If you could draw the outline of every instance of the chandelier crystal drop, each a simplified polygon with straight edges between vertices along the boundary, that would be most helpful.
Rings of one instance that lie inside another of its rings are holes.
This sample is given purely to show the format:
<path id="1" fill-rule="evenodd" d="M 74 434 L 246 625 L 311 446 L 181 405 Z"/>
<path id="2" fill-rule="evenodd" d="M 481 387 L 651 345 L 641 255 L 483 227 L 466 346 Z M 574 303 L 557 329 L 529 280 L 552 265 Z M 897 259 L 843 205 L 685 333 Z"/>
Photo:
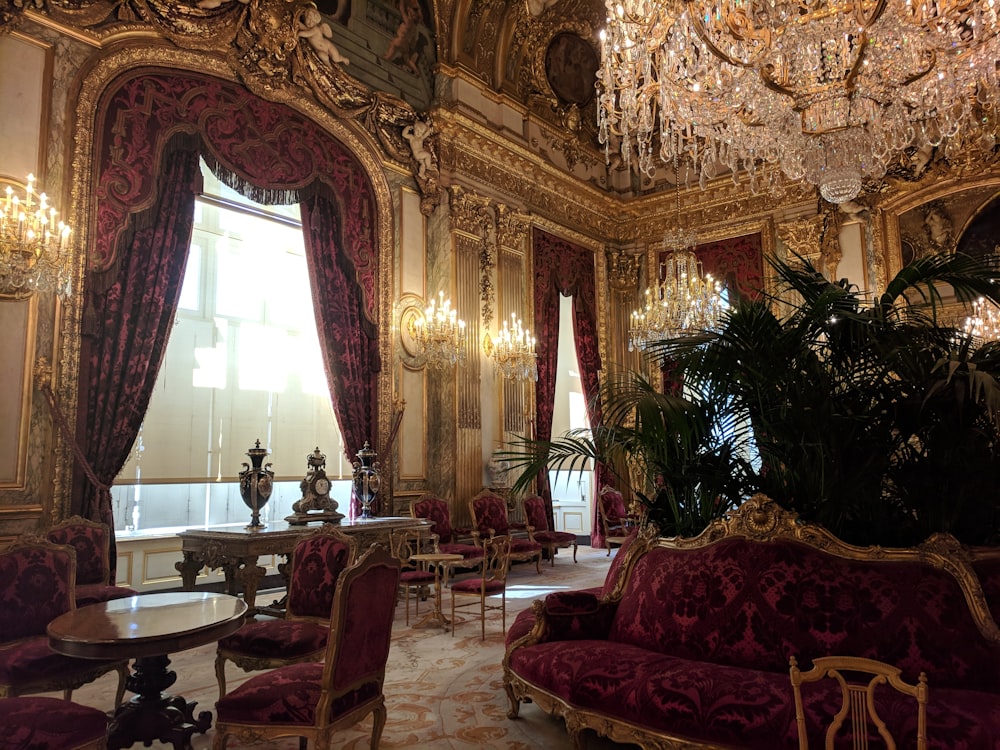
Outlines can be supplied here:
<path id="1" fill-rule="evenodd" d="M 1000 58 L 999 0 L 606 0 L 607 26 L 602 32 L 602 63 L 599 73 L 598 121 L 601 143 L 622 153 L 623 160 L 651 176 L 658 162 L 670 163 L 675 155 L 694 165 L 702 183 L 725 170 L 746 171 L 755 191 L 777 175 L 765 165 L 778 165 L 788 178 L 816 184 L 825 199 L 839 204 L 857 196 L 865 180 L 883 178 L 890 162 L 907 149 L 926 149 L 976 130 L 987 135 L 992 149 L 1000 100 L 997 62 Z"/>
<path id="2" fill-rule="evenodd" d="M 450 299 L 446 299 L 441 291 L 436 303 L 433 299 L 425 310 L 422 319 L 418 316 L 412 321 L 410 333 L 421 349 L 426 365 L 433 369 L 443 369 L 456 365 L 464 364 L 467 356 L 468 336 L 465 322 L 457 317 L 457 311 L 452 308 Z"/>
<path id="3" fill-rule="evenodd" d="M 1000 312 L 994 304 L 981 297 L 973 302 L 973 314 L 965 319 L 963 327 L 965 333 L 982 342 L 995 341 L 1000 340 Z"/>
<path id="4" fill-rule="evenodd" d="M 512 312 L 510 325 L 504 321 L 496 340 L 489 342 L 488 353 L 493 358 L 495 370 L 503 378 L 517 380 L 530 380 L 537 381 L 538 377 L 537 367 L 536 338 L 531 335 L 528 329 L 524 328 L 520 319 Z"/>
<path id="5" fill-rule="evenodd" d="M 47 195 L 36 190 L 34 176 L 29 173 L 23 195 L 18 195 L 10 184 L 0 196 L 0 297 L 23 299 L 39 291 L 56 293 L 61 298 L 69 295 L 72 277 L 72 249 L 70 241 L 71 228 L 61 220 L 57 221 L 58 212 L 49 202 Z"/>

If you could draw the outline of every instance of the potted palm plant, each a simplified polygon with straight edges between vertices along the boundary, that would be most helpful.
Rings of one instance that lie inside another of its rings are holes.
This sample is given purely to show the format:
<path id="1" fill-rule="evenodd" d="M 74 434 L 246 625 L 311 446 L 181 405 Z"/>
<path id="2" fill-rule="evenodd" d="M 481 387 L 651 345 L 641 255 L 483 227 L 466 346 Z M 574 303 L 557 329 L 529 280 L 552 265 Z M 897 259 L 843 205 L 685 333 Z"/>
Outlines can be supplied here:
<path id="1" fill-rule="evenodd" d="M 903 268 L 877 298 L 869 299 L 847 281 L 829 281 L 800 257 L 793 263 L 773 259 L 781 301 L 763 296 L 738 301 L 724 316 L 718 329 L 662 341 L 647 352 L 670 370 L 679 387 L 676 393 L 661 393 L 637 373 L 608 379 L 602 391 L 605 420 L 590 432 L 577 431 L 551 441 L 517 440 L 502 455 L 519 474 L 514 490 L 525 488 L 545 467 L 579 469 L 587 459 L 601 460 L 637 496 L 665 535 L 690 535 L 755 492 L 765 493 L 806 520 L 819 523 L 853 544 L 913 545 L 937 531 L 950 532 L 967 545 L 1000 543 L 1000 344 L 975 338 L 943 315 L 942 289 L 951 289 L 958 303 L 968 304 L 979 296 L 1000 303 L 1000 284 L 993 269 L 981 261 L 959 254 L 925 256 Z"/>

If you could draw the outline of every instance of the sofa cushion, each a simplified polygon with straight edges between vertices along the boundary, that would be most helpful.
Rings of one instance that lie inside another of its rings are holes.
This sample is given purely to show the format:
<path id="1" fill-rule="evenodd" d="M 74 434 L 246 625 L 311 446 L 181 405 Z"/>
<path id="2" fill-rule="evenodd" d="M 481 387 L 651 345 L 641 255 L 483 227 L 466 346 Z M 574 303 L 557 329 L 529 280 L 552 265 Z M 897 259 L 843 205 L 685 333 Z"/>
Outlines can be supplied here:
<path id="1" fill-rule="evenodd" d="M 786 674 L 789 656 L 798 656 L 801 662 L 823 655 L 852 654 L 891 663 L 902 669 L 904 678 L 912 682 L 924 670 L 932 686 L 1000 690 L 1000 653 L 981 637 L 956 580 L 946 572 L 916 562 L 851 560 L 828 555 L 794 541 L 754 542 L 737 537 L 698 549 L 654 548 L 636 562 L 610 630 L 609 639 L 684 658 Z"/>
<path id="2" fill-rule="evenodd" d="M 522 648 L 511 653 L 511 669 L 526 681 L 538 685 L 578 709 L 596 713 L 652 731 L 714 745 L 762 750 L 798 749 L 794 704 L 789 675 L 658 655 L 640 647 L 603 641 L 549 642 Z M 932 688 L 928 712 L 929 747 L 941 750 L 1000 750 L 1000 695 Z M 803 701 L 812 747 L 824 747 L 823 734 L 841 700 L 839 688 L 831 679 L 803 686 Z M 916 711 L 913 699 L 886 688 L 879 688 L 875 705 L 902 747 L 915 747 Z M 850 725 L 840 739 L 850 740 Z M 882 747 L 873 735 L 871 747 Z"/>

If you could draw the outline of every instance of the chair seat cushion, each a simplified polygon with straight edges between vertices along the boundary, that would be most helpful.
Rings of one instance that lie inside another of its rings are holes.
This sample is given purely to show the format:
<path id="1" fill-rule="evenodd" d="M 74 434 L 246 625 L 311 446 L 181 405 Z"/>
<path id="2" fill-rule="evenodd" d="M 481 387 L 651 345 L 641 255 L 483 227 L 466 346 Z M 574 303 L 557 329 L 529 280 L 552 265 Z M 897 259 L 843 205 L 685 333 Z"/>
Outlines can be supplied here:
<path id="1" fill-rule="evenodd" d="M 69 750 L 102 738 L 106 735 L 108 719 L 106 715 L 98 709 L 55 698 L 32 696 L 0 699 L 0 725 L 3 729 L 3 735 L 0 739 L 0 750 Z"/>
<path id="2" fill-rule="evenodd" d="M 510 550 L 512 554 L 521 554 L 537 552 L 541 552 L 541 546 L 539 543 L 521 539 L 512 539 L 511 541 Z"/>
<path id="3" fill-rule="evenodd" d="M 475 578 L 454 582 L 451 586 L 452 590 L 462 593 L 479 594 L 482 588 L 482 584 L 481 579 Z M 485 590 L 488 595 L 498 593 L 504 590 L 504 581 L 499 581 L 491 580 L 486 582 Z"/>
<path id="4" fill-rule="evenodd" d="M 400 575 L 400 582 L 413 585 L 426 583 L 433 584 L 436 578 L 435 573 L 430 571 L 414 570 L 402 571 Z"/>
<path id="5" fill-rule="evenodd" d="M 77 676 L 84 676 L 115 662 L 108 660 L 99 660 L 75 658 L 58 653 L 50 648 L 47 636 L 34 636 L 7 644 L 0 648 L 0 684 L 15 687 L 58 680 L 71 680 Z"/>
<path id="6" fill-rule="evenodd" d="M 294 658 L 325 649 L 329 630 L 328 624 L 309 620 L 275 620 L 251 621 L 231 635 L 219 640 L 219 649 L 249 656 Z"/>
<path id="7" fill-rule="evenodd" d="M 453 543 L 439 544 L 439 552 L 447 554 L 460 554 L 466 560 L 483 558 L 484 554 L 483 549 L 473 544 Z"/>
<path id="8" fill-rule="evenodd" d="M 324 664 L 320 662 L 308 662 L 280 668 L 255 676 L 216 702 L 218 723 L 253 724 L 294 724 L 315 725 L 315 708 L 321 692 L 320 685 Z M 377 685 L 371 681 L 334 700 L 331 706 L 330 721 L 378 697 L 379 693 Z"/>
<path id="9" fill-rule="evenodd" d="M 577 543 L 576 535 L 568 532 L 550 531 L 534 532 L 534 540 L 542 544 L 547 544 L 551 543 L 558 544 L 573 544 Z"/>
<path id="10" fill-rule="evenodd" d="M 90 604 L 104 602 L 112 600 L 137 596 L 139 592 L 127 587 L 96 583 L 98 584 L 77 584 L 75 588 L 75 601 L 78 608 Z"/>

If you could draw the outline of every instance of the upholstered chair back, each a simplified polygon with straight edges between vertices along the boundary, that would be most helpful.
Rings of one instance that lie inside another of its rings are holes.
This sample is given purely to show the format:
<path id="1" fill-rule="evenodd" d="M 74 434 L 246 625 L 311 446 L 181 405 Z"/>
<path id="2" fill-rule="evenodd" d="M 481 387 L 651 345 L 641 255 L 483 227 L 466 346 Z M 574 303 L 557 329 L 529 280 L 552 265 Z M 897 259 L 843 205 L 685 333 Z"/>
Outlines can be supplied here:
<path id="1" fill-rule="evenodd" d="M 44 635 L 49 622 L 75 607 L 75 589 L 76 563 L 74 549 L 41 539 L 25 538 L 0 554 L 0 642 L 8 642 L 29 636 Z"/>
<path id="2" fill-rule="evenodd" d="M 503 498 L 485 489 L 470 501 L 470 510 L 474 520 L 474 530 L 483 538 L 494 536 L 502 536 L 510 534 L 510 527 L 506 502 Z"/>
<path id="3" fill-rule="evenodd" d="M 548 531 L 548 525 L 545 502 L 543 498 L 537 495 L 532 495 L 524 498 L 523 504 L 525 516 L 528 525 L 532 526 L 535 532 Z"/>
<path id="4" fill-rule="evenodd" d="M 617 525 L 627 516 L 623 497 L 621 493 L 610 487 L 605 486 L 601 491 L 599 495 L 599 499 L 600 509 L 608 524 Z"/>
<path id="5" fill-rule="evenodd" d="M 356 554 L 356 542 L 331 525 L 326 525 L 314 533 L 301 539 L 296 545 L 293 553 L 289 579 L 287 609 L 289 617 L 307 617 L 325 620 L 329 619 L 335 593 L 341 573 L 354 561 Z"/>
<path id="6" fill-rule="evenodd" d="M 446 500 L 432 495 L 423 495 L 417 500 L 411 502 L 411 517 L 429 520 L 432 524 L 431 531 L 437 535 L 439 543 L 446 544 L 453 542 L 453 531 L 450 518 L 450 510 Z"/>
<path id="7" fill-rule="evenodd" d="M 76 553 L 76 581 L 77 585 L 88 584 L 108 584 L 110 577 L 109 553 L 110 543 L 110 535 L 108 527 L 104 524 L 86 519 L 80 516 L 73 516 L 57 524 L 50 529 L 47 536 L 50 541 L 56 544 L 72 546 Z"/>
<path id="8" fill-rule="evenodd" d="M 356 563 L 342 574 L 335 595 L 327 647 L 323 677 L 323 696 L 340 695 L 370 683 L 376 691 L 381 692 L 390 645 L 400 567 L 399 561 L 380 545 L 373 545 Z"/>

